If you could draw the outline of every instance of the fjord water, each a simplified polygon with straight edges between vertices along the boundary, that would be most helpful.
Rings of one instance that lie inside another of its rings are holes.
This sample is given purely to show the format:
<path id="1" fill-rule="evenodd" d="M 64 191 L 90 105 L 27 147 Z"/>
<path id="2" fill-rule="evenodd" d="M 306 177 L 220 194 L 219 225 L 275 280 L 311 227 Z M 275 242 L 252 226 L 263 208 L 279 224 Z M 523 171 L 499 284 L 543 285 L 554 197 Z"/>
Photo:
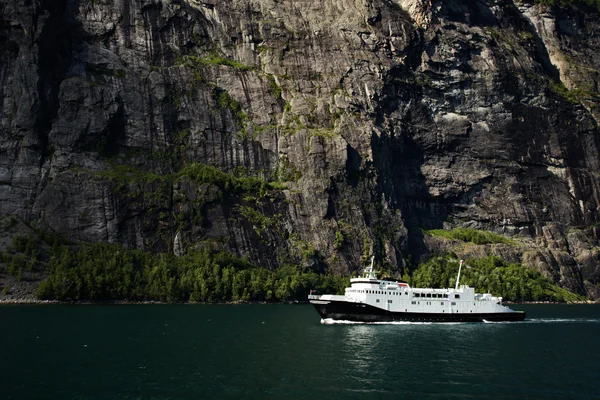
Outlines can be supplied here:
<path id="1" fill-rule="evenodd" d="M 33 305 L 35 306 L 0 306 L 0 399 L 304 399 L 452 399 L 456 398 L 491 399 L 573 399 L 600 398 L 600 306 L 541 305 L 513 306 L 529 313 L 526 322 L 481 324 L 323 324 L 311 305 Z"/>

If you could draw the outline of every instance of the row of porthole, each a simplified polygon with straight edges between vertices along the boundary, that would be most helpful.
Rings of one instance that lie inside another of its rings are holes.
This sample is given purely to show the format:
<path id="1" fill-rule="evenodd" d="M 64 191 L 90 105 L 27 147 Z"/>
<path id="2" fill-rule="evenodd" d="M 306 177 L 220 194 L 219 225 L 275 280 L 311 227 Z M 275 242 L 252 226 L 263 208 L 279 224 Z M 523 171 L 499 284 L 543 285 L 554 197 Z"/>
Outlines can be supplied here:
<path id="1" fill-rule="evenodd" d="M 396 295 L 401 295 L 401 293 L 392 291 L 385 291 L 363 290 L 350 290 L 350 292 L 359 293 L 373 294 Z M 448 298 L 448 294 L 434 294 L 428 293 L 430 294 L 420 293 L 414 293 L 412 297 L 435 298 Z M 460 298 L 460 294 L 456 294 L 453 296 L 457 299 Z M 404 292 L 405 295 L 408 295 L 408 292 Z"/>
<path id="2" fill-rule="evenodd" d="M 420 305 L 420 302 L 418 301 L 411 301 L 411 304 L 416 305 Z M 426 305 L 432 305 L 431 302 L 426 302 Z M 442 302 L 439 303 L 442 305 L 444 305 L 448 303 Z M 456 305 L 456 302 L 451 302 L 451 305 Z"/>
<path id="3" fill-rule="evenodd" d="M 401 295 L 401 293 L 400 292 L 390 291 L 379 291 L 365 290 L 362 290 L 358 291 L 353 291 L 353 292 L 370 294 L 374 294 L 393 295 Z M 405 295 L 408 295 L 408 292 L 404 292 Z"/>

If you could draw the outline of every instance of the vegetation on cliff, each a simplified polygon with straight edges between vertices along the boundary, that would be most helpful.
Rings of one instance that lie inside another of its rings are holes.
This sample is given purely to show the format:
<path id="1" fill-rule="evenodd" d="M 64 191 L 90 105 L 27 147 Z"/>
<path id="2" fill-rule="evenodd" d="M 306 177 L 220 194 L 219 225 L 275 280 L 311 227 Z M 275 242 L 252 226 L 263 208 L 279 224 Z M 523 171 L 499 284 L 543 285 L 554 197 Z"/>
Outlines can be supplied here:
<path id="1" fill-rule="evenodd" d="M 466 228 L 454 228 L 456 229 L 449 230 L 437 229 L 423 232 L 431 236 L 454 240 L 459 240 L 464 242 L 468 242 L 480 245 L 487 244 L 514 244 L 513 240 L 504 237 L 490 232 Z"/>
<path id="2" fill-rule="evenodd" d="M 555 285 L 536 271 L 525 268 L 519 264 L 505 262 L 497 257 L 490 256 L 486 258 L 466 260 L 461 273 L 460 283 L 474 287 L 477 292 L 489 292 L 510 301 L 581 301 L 586 299 L 582 297 Z M 449 256 L 437 256 L 420 265 L 412 274 L 411 285 L 418 287 L 454 287 L 460 263 L 456 258 Z"/>

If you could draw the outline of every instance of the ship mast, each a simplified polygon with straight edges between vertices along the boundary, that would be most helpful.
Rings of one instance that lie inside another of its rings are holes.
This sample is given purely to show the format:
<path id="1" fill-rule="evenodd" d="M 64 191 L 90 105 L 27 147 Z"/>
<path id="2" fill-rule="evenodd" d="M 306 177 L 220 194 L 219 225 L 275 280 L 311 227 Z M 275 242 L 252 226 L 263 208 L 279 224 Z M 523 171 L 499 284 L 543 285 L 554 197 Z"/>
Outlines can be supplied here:
<path id="1" fill-rule="evenodd" d="M 370 266 L 365 269 L 365 272 L 366 278 L 371 279 L 376 279 L 376 277 L 373 272 L 374 256 L 372 256 Z"/>
<path id="2" fill-rule="evenodd" d="M 463 264 L 463 260 L 460 260 L 459 269 L 457 277 L 455 286 L 455 290 L 457 290 L 459 286 L 459 282 L 460 278 L 461 270 Z"/>

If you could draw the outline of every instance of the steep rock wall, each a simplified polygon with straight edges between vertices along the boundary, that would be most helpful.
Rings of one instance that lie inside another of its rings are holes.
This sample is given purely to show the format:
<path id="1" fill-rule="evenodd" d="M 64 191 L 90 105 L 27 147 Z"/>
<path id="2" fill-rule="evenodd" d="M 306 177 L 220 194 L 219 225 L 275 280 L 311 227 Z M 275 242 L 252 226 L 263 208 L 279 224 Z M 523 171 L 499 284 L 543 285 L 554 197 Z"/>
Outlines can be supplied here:
<path id="1" fill-rule="evenodd" d="M 489 230 L 519 238 L 522 244 L 512 257 L 542 271 L 570 289 L 596 297 L 599 274 L 598 227 L 599 217 L 598 44 L 596 17 L 583 8 L 555 11 L 513 1 L 326 0 L 140 0 L 33 0 L 20 3 L 0 1 L 1 134 L 0 139 L 0 215 L 16 214 L 35 225 L 59 232 L 77 240 L 119 242 L 131 247 L 180 252 L 197 245 L 224 247 L 269 268 L 290 261 L 344 273 L 360 268 L 361 258 L 372 249 L 388 268 L 402 267 L 406 255 L 418 256 L 438 248 L 423 237 L 422 229 L 461 226 Z M 190 174 L 190 165 L 209 165 L 238 176 L 255 176 L 276 184 L 259 190 L 233 190 L 204 175 Z"/>

